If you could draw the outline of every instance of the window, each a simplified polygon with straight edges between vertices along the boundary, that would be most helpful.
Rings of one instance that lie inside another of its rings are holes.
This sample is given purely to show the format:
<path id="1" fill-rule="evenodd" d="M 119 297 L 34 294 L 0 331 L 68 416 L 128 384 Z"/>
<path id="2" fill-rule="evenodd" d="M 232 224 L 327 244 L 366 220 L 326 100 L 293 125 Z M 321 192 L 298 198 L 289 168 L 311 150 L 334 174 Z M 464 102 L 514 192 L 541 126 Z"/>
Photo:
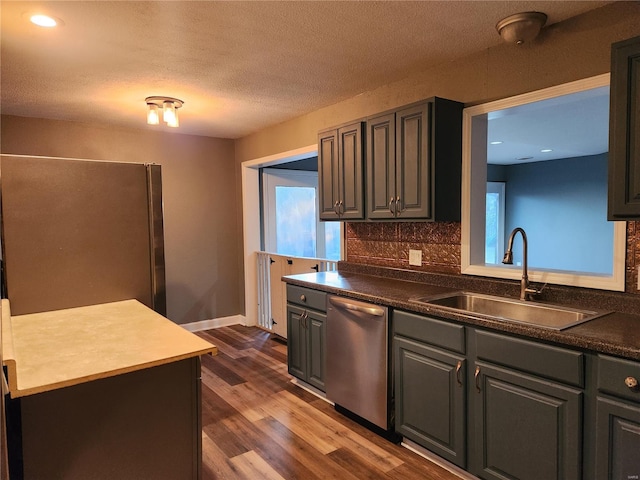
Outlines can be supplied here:
<path id="1" fill-rule="evenodd" d="M 319 222 L 318 215 L 317 182 L 317 172 L 276 169 L 263 169 L 263 221 L 264 249 L 270 252 L 291 256 L 317 258 L 325 258 L 331 260 L 340 260 L 341 244 L 341 222 Z"/>
<path id="2" fill-rule="evenodd" d="M 520 235 L 514 245 L 514 267 L 501 264 L 506 238 L 515 227 L 522 227 L 528 233 L 529 275 L 532 281 L 623 291 L 625 271 L 626 222 L 607 222 L 607 179 L 609 78 L 608 74 L 464 109 L 463 117 L 463 166 L 462 273 L 491 277 L 519 279 L 522 273 L 518 264 L 522 251 Z M 495 182 L 503 182 L 503 192 L 495 193 Z"/>
<path id="3" fill-rule="evenodd" d="M 505 186 L 504 182 L 487 182 L 486 200 L 485 257 L 485 263 L 490 264 L 496 264 L 502 261 L 504 250 L 505 201 Z"/>

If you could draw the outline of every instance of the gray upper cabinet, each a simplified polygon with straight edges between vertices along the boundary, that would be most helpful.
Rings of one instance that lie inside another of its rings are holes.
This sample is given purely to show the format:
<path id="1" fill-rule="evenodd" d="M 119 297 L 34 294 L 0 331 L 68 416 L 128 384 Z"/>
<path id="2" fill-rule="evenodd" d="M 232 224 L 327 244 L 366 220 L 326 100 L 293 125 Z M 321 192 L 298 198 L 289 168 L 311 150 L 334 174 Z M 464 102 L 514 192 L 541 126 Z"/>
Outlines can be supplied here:
<path id="1" fill-rule="evenodd" d="M 362 122 L 356 122 L 342 127 L 320 132 L 318 136 L 318 177 L 320 205 L 319 216 L 321 220 L 355 220 L 364 219 L 363 161 L 363 135 Z"/>
<path id="2" fill-rule="evenodd" d="M 394 204 L 396 197 L 395 143 L 395 113 L 390 113 L 367 120 L 367 215 L 368 219 L 394 218 Z"/>
<path id="3" fill-rule="evenodd" d="M 612 44 L 610 99 L 609 177 L 608 220 L 640 220 L 640 37 Z"/>
<path id="4" fill-rule="evenodd" d="M 367 218 L 373 220 L 396 219 L 446 221 L 460 221 L 462 104 L 439 98 L 429 100 L 371 117 L 367 121 L 366 134 L 367 206 Z"/>

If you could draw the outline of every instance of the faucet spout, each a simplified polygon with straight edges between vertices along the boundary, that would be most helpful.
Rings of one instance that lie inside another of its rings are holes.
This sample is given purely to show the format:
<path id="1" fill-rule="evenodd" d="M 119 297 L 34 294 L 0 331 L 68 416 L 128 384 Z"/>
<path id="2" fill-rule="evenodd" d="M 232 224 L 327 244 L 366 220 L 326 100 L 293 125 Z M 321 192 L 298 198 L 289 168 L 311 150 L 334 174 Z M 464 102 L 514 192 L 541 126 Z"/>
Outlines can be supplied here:
<path id="1" fill-rule="evenodd" d="M 540 292 L 529 287 L 528 272 L 528 243 L 525 231 L 520 227 L 516 227 L 511 233 L 509 237 L 507 250 L 501 263 L 512 265 L 513 263 L 513 255 L 512 251 L 514 238 L 517 233 L 521 234 L 523 242 L 523 270 L 521 282 L 520 300 L 531 300 L 533 296 Z"/>

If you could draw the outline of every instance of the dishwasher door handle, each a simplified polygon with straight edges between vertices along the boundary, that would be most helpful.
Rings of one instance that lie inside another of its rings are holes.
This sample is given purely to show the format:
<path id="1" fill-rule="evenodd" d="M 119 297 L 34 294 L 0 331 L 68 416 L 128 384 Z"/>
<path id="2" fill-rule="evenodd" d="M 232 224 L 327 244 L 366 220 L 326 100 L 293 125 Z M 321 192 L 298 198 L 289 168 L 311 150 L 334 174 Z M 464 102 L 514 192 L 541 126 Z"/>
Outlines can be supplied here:
<path id="1" fill-rule="evenodd" d="M 330 302 L 337 307 L 353 311 L 364 313 L 369 315 L 381 317 L 385 315 L 385 310 L 378 307 L 354 303 L 349 300 L 338 297 L 330 297 Z"/>

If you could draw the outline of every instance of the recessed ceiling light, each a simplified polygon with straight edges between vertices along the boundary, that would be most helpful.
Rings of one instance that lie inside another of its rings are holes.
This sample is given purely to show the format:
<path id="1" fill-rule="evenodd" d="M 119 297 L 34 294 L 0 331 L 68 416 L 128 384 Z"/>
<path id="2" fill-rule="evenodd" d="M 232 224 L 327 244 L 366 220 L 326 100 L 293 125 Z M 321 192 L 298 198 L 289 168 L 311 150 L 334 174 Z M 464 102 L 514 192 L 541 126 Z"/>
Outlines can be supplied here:
<path id="1" fill-rule="evenodd" d="M 543 149 L 542 148 L 541 153 L 548 153 L 554 151 L 551 149 Z"/>
<path id="2" fill-rule="evenodd" d="M 492 145 L 498 145 L 504 143 L 501 141 L 493 141 L 489 143 Z"/>
<path id="3" fill-rule="evenodd" d="M 63 24 L 63 22 L 59 19 L 48 15 L 40 14 L 34 14 L 30 16 L 30 21 L 34 24 L 41 27 L 51 28 Z"/>

